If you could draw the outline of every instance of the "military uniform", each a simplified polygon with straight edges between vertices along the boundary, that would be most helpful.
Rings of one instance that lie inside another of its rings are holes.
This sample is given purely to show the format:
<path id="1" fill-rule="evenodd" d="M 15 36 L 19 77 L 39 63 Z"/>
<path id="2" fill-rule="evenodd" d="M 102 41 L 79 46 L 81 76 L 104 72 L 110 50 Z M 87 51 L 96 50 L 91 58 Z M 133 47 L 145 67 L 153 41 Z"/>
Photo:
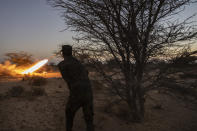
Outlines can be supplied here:
<path id="1" fill-rule="evenodd" d="M 78 60 L 71 56 L 67 56 L 63 61 L 58 64 L 59 69 L 64 80 L 66 81 L 70 91 L 70 95 L 67 103 L 66 110 L 66 129 L 67 131 L 71 131 L 72 130 L 73 122 L 74 117 L 77 110 L 81 107 L 83 108 L 83 111 L 85 119 L 87 126 L 87 131 L 94 131 L 93 120 L 93 99 L 91 85 L 88 76 L 88 72 L 85 68 Z"/>

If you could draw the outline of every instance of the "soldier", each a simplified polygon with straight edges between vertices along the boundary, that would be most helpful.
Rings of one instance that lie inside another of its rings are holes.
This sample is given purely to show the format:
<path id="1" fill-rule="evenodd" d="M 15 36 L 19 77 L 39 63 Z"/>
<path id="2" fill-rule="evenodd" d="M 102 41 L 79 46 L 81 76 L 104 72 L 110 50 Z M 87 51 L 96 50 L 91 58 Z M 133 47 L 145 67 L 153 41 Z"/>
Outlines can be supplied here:
<path id="1" fill-rule="evenodd" d="M 93 120 L 93 96 L 90 81 L 88 77 L 88 72 L 84 66 L 75 58 L 72 55 L 72 47 L 68 45 L 63 45 L 62 48 L 62 53 L 64 60 L 58 64 L 59 69 L 63 78 L 66 82 L 70 91 L 70 95 L 66 106 L 66 112 L 65 110 L 66 118 L 66 131 L 72 131 L 73 123 L 74 118 L 75 114 L 79 109 L 81 107 L 83 108 L 83 112 L 86 123 L 87 129 L 87 131 L 94 131 Z"/>

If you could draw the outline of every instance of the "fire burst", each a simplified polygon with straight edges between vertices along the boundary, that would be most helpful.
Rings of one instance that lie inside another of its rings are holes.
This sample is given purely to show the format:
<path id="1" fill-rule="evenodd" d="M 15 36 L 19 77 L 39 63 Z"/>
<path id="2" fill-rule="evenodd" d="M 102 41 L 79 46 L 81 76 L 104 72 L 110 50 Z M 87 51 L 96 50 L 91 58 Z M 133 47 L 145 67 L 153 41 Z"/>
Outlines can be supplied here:
<path id="1" fill-rule="evenodd" d="M 48 59 L 45 59 L 41 61 L 36 64 L 30 68 L 21 73 L 22 74 L 27 74 L 32 73 L 37 70 L 41 67 L 45 65 L 48 61 Z"/>

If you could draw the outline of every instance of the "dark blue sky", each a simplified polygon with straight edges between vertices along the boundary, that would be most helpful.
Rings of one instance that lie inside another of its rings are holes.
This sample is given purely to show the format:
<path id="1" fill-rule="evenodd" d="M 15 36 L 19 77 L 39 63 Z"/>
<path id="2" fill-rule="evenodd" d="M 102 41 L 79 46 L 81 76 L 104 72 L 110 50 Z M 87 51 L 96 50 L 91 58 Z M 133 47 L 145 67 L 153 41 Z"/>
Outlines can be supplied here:
<path id="1" fill-rule="evenodd" d="M 9 52 L 22 51 L 29 52 L 35 56 L 35 57 L 39 57 L 43 58 L 51 56 L 54 50 L 57 50 L 59 44 L 68 43 L 72 43 L 72 35 L 74 34 L 68 31 L 63 32 L 59 32 L 67 27 L 65 25 L 60 15 L 60 11 L 54 9 L 47 4 L 45 0 L 0 0 L 0 58 L 2 58 L 5 53 Z M 197 4 L 189 6 L 184 13 L 180 14 L 179 17 L 182 18 L 189 16 L 196 12 L 197 12 Z"/>

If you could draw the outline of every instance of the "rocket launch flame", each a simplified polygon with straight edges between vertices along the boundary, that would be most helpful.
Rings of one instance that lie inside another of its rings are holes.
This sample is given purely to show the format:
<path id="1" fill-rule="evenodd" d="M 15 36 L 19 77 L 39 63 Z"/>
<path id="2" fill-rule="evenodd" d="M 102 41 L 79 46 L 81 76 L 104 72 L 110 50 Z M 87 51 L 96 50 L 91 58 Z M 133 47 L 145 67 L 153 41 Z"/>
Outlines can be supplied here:
<path id="1" fill-rule="evenodd" d="M 40 68 L 45 65 L 48 61 L 48 59 L 43 59 L 45 60 L 40 61 L 36 64 L 30 68 L 22 72 L 21 74 L 27 74 L 32 73 Z"/>

